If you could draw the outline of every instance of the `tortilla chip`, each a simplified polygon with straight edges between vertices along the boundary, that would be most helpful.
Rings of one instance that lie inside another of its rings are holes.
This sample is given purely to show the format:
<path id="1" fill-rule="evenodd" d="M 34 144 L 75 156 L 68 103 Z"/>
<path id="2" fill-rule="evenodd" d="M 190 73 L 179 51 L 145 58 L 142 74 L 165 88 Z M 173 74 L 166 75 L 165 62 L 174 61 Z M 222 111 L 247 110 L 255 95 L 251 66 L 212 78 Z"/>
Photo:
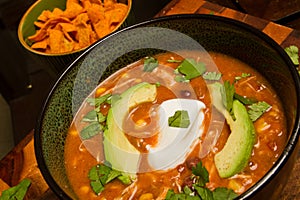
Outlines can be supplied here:
<path id="1" fill-rule="evenodd" d="M 128 9 L 127 5 L 119 3 L 115 0 L 66 0 L 66 9 L 62 10 L 58 8 L 54 8 L 52 12 L 48 10 L 43 11 L 38 18 L 38 19 L 34 24 L 38 29 L 35 34 L 27 38 L 33 45 L 30 47 L 46 53 L 62 53 L 80 49 L 86 47 L 113 31 L 124 18 Z"/>
<path id="2" fill-rule="evenodd" d="M 54 9 L 50 15 L 49 18 L 52 18 L 63 17 L 64 11 L 62 11 L 62 10 L 58 8 L 54 8 Z"/>
<path id="3" fill-rule="evenodd" d="M 60 28 L 66 32 L 73 32 L 77 30 L 76 26 L 71 23 L 60 23 L 56 24 L 60 27 L 62 27 Z"/>
<path id="4" fill-rule="evenodd" d="M 81 48 L 88 46 L 90 43 L 90 34 L 91 30 L 89 28 L 85 27 L 81 26 L 83 27 L 78 27 L 77 36 L 80 49 Z"/>
<path id="5" fill-rule="evenodd" d="M 87 13 L 90 20 L 91 20 L 92 24 L 94 24 L 98 23 L 99 20 L 104 20 L 105 18 L 104 8 L 100 5 L 93 3 L 92 3 L 90 7 L 87 9 Z"/>
<path id="6" fill-rule="evenodd" d="M 82 26 L 82 25 L 86 27 L 88 26 L 88 24 L 89 18 L 87 13 L 82 13 L 76 17 L 72 22 L 75 26 Z"/>
<path id="7" fill-rule="evenodd" d="M 46 36 L 47 38 L 47 30 L 52 28 L 59 22 L 69 22 L 71 21 L 67 18 L 60 17 L 58 18 L 49 19 L 44 25 L 44 26 L 40 27 L 42 28 L 40 29 L 33 35 L 28 37 L 29 40 L 35 42 L 43 40 Z"/>
<path id="8" fill-rule="evenodd" d="M 36 21 L 35 20 L 34 25 L 38 28 L 42 28 L 43 27 L 45 23 L 44 22 Z"/>
<path id="9" fill-rule="evenodd" d="M 68 52 L 73 51 L 74 47 L 74 43 L 73 45 L 74 41 L 72 40 L 68 40 L 67 38 L 63 38 L 63 43 L 62 43 L 60 51 L 63 52 Z"/>
<path id="10" fill-rule="evenodd" d="M 94 3 L 102 6 L 103 4 L 101 0 L 88 0 L 92 3 Z"/>
<path id="11" fill-rule="evenodd" d="M 66 6 L 67 8 L 71 6 L 72 6 L 73 3 L 78 4 L 80 4 L 80 0 L 67 0 L 66 2 Z"/>
<path id="12" fill-rule="evenodd" d="M 107 9 L 105 10 L 109 10 L 113 8 L 115 3 L 118 3 L 116 1 L 112 0 L 104 0 L 104 4 L 103 2 L 105 8 Z"/>
<path id="13" fill-rule="evenodd" d="M 51 11 L 47 10 L 44 10 L 39 16 L 37 19 L 39 21 L 46 22 L 50 17 L 49 16 L 51 15 Z"/>
<path id="14" fill-rule="evenodd" d="M 38 49 L 45 50 L 47 48 L 48 44 L 48 38 L 45 39 L 41 41 L 37 42 L 36 42 L 30 47 L 34 49 Z"/>
<path id="15" fill-rule="evenodd" d="M 82 7 L 86 10 L 85 11 L 90 7 L 92 3 L 91 4 L 90 0 L 82 0 L 81 3 Z"/>
<path id="16" fill-rule="evenodd" d="M 109 34 L 110 32 L 110 25 L 108 21 L 106 20 L 101 20 L 99 21 L 97 22 L 99 23 L 93 24 L 93 26 L 95 31 L 98 37 L 101 38 Z"/>
<path id="17" fill-rule="evenodd" d="M 63 52 L 61 51 L 61 47 L 60 46 L 63 41 L 64 35 L 63 37 L 63 32 L 59 30 L 50 29 L 48 30 L 49 38 L 49 43 L 50 51 L 53 53 L 59 53 Z"/>
<path id="18" fill-rule="evenodd" d="M 118 4 L 116 4 L 114 8 L 114 9 L 109 10 L 105 12 L 105 16 L 108 20 L 109 18 L 110 24 L 116 23 L 120 23 L 124 18 L 126 14 L 127 10 L 127 6 L 121 6 L 125 4 L 116 5 Z"/>
<path id="19" fill-rule="evenodd" d="M 72 2 L 70 2 L 67 4 L 66 11 L 65 9 L 63 16 L 64 14 L 64 17 L 71 19 L 75 18 L 78 15 L 84 12 L 84 10 L 82 6 L 80 4 Z"/>

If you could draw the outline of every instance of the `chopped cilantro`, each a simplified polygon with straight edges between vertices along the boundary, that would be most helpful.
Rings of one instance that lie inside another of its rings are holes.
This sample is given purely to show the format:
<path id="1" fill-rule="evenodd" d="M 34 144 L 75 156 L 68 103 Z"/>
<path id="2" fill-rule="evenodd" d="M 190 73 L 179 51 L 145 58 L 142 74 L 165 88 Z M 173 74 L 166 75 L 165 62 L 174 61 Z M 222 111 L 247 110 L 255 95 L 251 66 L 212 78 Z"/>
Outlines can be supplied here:
<path id="1" fill-rule="evenodd" d="M 209 174 L 207 170 L 202 164 L 202 162 L 200 162 L 196 165 L 197 166 L 192 168 L 192 173 L 197 176 L 198 176 L 197 185 L 201 186 L 205 186 L 205 184 L 209 182 Z"/>
<path id="2" fill-rule="evenodd" d="M 270 108 L 270 105 L 265 102 L 258 102 L 256 99 L 252 98 L 248 98 L 235 93 L 235 89 L 233 84 L 229 84 L 231 83 L 229 81 L 225 81 L 221 90 L 221 92 L 223 104 L 228 112 L 230 113 L 234 121 L 235 119 L 234 114 L 232 110 L 233 102 L 234 98 L 238 100 L 245 105 L 248 105 L 248 114 L 250 118 L 252 121 L 256 121 L 260 116 Z"/>
<path id="3" fill-rule="evenodd" d="M 237 76 L 235 77 L 235 81 L 242 80 L 240 79 L 245 78 L 251 76 L 251 74 L 247 73 L 242 73 L 242 75 L 241 76 Z"/>
<path id="4" fill-rule="evenodd" d="M 258 102 L 248 106 L 249 110 L 248 111 L 249 116 L 252 121 L 255 121 L 271 107 L 269 104 L 263 101 L 259 102 Z"/>
<path id="5" fill-rule="evenodd" d="M 213 192 L 213 199 L 216 200 L 232 199 L 235 199 L 238 195 L 231 190 L 228 189 L 223 187 L 219 187 L 221 188 L 216 188 Z"/>
<path id="6" fill-rule="evenodd" d="M 0 200 L 23 200 L 26 194 L 28 189 L 31 184 L 31 181 L 28 179 L 23 179 L 19 184 L 15 186 L 3 191 L 0 197 Z"/>
<path id="7" fill-rule="evenodd" d="M 111 94 L 107 94 L 99 97 L 93 98 L 88 98 L 87 101 L 91 106 L 93 106 L 97 107 L 101 105 L 103 103 L 109 98 L 111 97 Z"/>
<path id="8" fill-rule="evenodd" d="M 105 129 L 106 116 L 101 113 L 100 110 L 100 106 L 104 103 L 112 104 L 111 103 L 112 99 L 115 98 L 120 98 L 118 97 L 120 96 L 116 95 L 107 94 L 96 98 L 89 98 L 86 100 L 88 104 L 95 107 L 95 108 L 87 113 L 82 119 L 82 122 L 88 122 L 89 124 L 80 131 L 80 133 L 81 139 L 85 140 L 91 138 Z"/>
<path id="9" fill-rule="evenodd" d="M 185 191 L 182 193 L 176 193 L 172 190 L 168 190 L 168 191 L 165 198 L 167 200 L 201 200 L 198 196 L 194 196 L 189 194 L 190 193 L 186 193 Z"/>
<path id="10" fill-rule="evenodd" d="M 257 102 L 257 100 L 253 98 L 248 98 L 240 95 L 236 93 L 234 94 L 234 98 L 238 100 L 245 105 L 248 105 L 253 104 Z"/>
<path id="11" fill-rule="evenodd" d="M 176 127 L 183 128 L 187 128 L 190 124 L 189 116 L 187 111 L 185 110 L 179 110 L 177 111 L 176 111 L 174 115 L 168 118 L 168 123 L 170 127 Z"/>
<path id="12" fill-rule="evenodd" d="M 81 138 L 84 140 L 88 139 L 96 135 L 102 131 L 103 129 L 104 131 L 104 126 L 102 125 L 97 121 L 96 121 L 94 122 L 93 122 L 88 125 L 81 130 L 80 133 Z"/>
<path id="13" fill-rule="evenodd" d="M 94 122 L 98 121 L 98 119 L 97 112 L 94 110 L 92 110 L 86 114 L 83 118 L 82 121 L 85 122 Z"/>
<path id="14" fill-rule="evenodd" d="M 100 112 L 98 112 L 97 115 L 98 122 L 101 123 L 106 121 L 106 116 L 105 116 Z"/>
<path id="15" fill-rule="evenodd" d="M 155 83 L 156 87 L 160 87 L 161 85 L 161 83 L 159 82 L 157 82 Z"/>
<path id="16" fill-rule="evenodd" d="M 212 80 L 210 81 L 217 80 L 221 80 L 219 79 L 223 76 L 222 75 L 221 73 L 213 72 L 207 72 L 203 74 L 202 77 L 206 80 Z"/>
<path id="17" fill-rule="evenodd" d="M 202 75 L 206 70 L 205 64 L 201 62 L 197 62 L 193 59 L 188 59 L 188 58 L 184 60 L 183 61 L 177 68 L 178 72 L 179 72 L 184 75 L 184 76 L 186 80 L 190 80 L 197 77 Z"/>
<path id="18" fill-rule="evenodd" d="M 113 102 L 111 101 L 116 101 L 122 98 L 121 97 L 119 94 L 114 94 L 112 95 L 111 96 L 107 98 L 106 103 L 110 104 Z"/>
<path id="19" fill-rule="evenodd" d="M 200 197 L 200 199 L 207 200 L 214 200 L 213 197 L 213 192 L 207 188 L 205 187 L 201 187 L 196 185 L 195 188 L 195 189 Z"/>
<path id="20" fill-rule="evenodd" d="M 231 113 L 232 113 L 233 100 L 235 92 L 235 89 L 233 84 L 229 84 L 231 83 L 229 81 L 225 81 L 224 83 L 224 87 L 223 87 L 224 89 L 222 91 L 222 95 L 223 103 L 226 109 Z"/>
<path id="21" fill-rule="evenodd" d="M 177 82 L 189 82 L 189 80 L 185 79 L 186 78 L 182 75 L 176 75 L 174 80 Z"/>
<path id="22" fill-rule="evenodd" d="M 294 65 L 299 65 L 299 50 L 297 46 L 293 45 L 292 45 L 288 47 L 287 47 L 284 49 L 285 51 L 288 55 L 292 61 Z"/>
<path id="23" fill-rule="evenodd" d="M 131 183 L 132 181 L 129 175 L 123 173 L 119 171 L 113 169 L 105 165 L 99 164 L 91 168 L 88 174 L 88 177 L 90 181 L 90 184 L 94 192 L 97 194 L 101 193 L 103 191 L 106 184 L 116 179 L 120 180 L 123 183 L 127 185 Z"/>
<path id="24" fill-rule="evenodd" d="M 146 57 L 144 61 L 144 66 L 143 71 L 148 72 L 152 72 L 158 65 L 158 60 L 156 58 L 150 57 Z"/>
<path id="25" fill-rule="evenodd" d="M 238 196 L 233 190 L 227 188 L 221 187 L 216 189 L 212 191 L 207 188 L 205 184 L 209 182 L 209 175 L 207 170 L 202 164 L 202 162 L 199 162 L 192 170 L 193 175 L 191 176 L 197 181 L 193 184 L 192 189 L 186 186 L 184 188 L 182 192 L 180 193 L 176 193 L 172 190 L 170 189 L 167 193 L 165 199 L 168 200 L 224 200 L 224 199 L 228 200 L 232 200 Z"/>

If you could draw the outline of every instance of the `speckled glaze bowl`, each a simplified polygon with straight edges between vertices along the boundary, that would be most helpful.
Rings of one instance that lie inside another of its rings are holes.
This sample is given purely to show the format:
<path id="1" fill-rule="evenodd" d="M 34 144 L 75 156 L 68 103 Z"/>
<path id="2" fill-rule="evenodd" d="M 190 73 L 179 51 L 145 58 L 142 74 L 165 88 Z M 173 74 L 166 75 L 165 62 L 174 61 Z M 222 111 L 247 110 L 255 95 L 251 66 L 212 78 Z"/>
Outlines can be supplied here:
<path id="1" fill-rule="evenodd" d="M 40 14 L 45 10 L 49 10 L 51 11 L 55 8 L 60 8 L 61 10 L 65 10 L 66 4 L 66 0 L 37 0 L 25 13 L 20 21 L 18 28 L 18 37 L 20 42 L 24 48 L 28 51 L 28 55 L 32 57 L 32 58 L 45 67 L 47 71 L 55 76 L 62 73 L 70 64 L 73 60 L 79 56 L 87 47 L 82 48 L 71 52 L 56 54 L 44 53 L 40 51 L 31 48 L 30 43 L 27 38 L 35 33 L 36 29 L 34 23 L 37 19 Z M 132 0 L 121 0 L 120 2 L 126 3 L 129 8 L 127 13 L 125 17 L 118 26 L 115 27 L 114 31 L 129 25 L 134 22 L 134 18 L 131 7 L 132 7 Z"/>
<path id="2" fill-rule="evenodd" d="M 85 98 L 96 86 L 100 82 L 117 70 L 145 56 L 155 54 L 166 48 L 175 50 L 187 48 L 191 49 L 196 48 L 188 42 L 186 44 L 180 40 L 186 35 L 197 41 L 208 51 L 214 51 L 229 55 L 246 63 L 258 70 L 272 85 L 278 93 L 284 107 L 289 137 L 284 151 L 275 164 L 263 178 L 251 188 L 239 197 L 239 199 L 277 199 L 289 176 L 298 151 L 297 147 L 300 125 L 300 81 L 295 68 L 282 48 L 265 34 L 245 24 L 226 18 L 210 15 L 179 15 L 155 19 L 123 29 L 106 37 L 89 48 L 72 63 L 61 76 L 50 93 L 45 103 L 35 130 L 35 151 L 39 167 L 45 179 L 53 191 L 62 199 L 77 199 L 69 185 L 64 166 L 64 145 L 67 132 L 74 115 Z M 172 35 L 175 30 L 177 35 Z"/>

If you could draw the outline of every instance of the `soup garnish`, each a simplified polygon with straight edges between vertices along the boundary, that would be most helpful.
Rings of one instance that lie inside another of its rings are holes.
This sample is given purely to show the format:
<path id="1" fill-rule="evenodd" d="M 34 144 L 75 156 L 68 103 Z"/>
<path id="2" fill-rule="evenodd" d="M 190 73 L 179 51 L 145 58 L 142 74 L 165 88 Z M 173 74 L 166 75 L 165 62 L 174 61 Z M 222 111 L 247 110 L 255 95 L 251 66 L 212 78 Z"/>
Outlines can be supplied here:
<path id="1" fill-rule="evenodd" d="M 242 62 L 220 53 L 210 52 L 210 57 L 194 50 L 177 53 L 165 53 L 147 57 L 119 70 L 99 85 L 84 102 L 74 118 L 67 136 L 65 151 L 66 169 L 71 185 L 80 199 L 174 199 L 182 198 L 205 199 L 233 199 L 256 183 L 272 166 L 282 151 L 286 141 L 286 131 L 284 113 L 279 99 L 269 83 L 255 70 Z"/>

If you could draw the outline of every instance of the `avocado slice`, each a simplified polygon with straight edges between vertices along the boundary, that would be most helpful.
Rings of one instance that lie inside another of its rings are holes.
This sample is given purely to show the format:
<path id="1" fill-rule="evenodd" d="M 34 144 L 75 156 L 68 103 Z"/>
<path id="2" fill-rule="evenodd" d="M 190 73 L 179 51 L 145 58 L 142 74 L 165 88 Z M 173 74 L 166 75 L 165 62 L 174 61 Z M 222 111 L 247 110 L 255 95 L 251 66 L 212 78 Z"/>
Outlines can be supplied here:
<path id="1" fill-rule="evenodd" d="M 235 117 L 235 120 L 233 120 L 230 114 L 223 105 L 222 100 L 221 90 L 223 86 L 221 83 L 215 83 L 208 86 L 212 96 L 212 101 L 217 110 L 223 114 L 226 120 L 230 127 L 231 131 L 230 135 L 225 145 L 222 150 L 215 155 L 214 159 L 217 170 L 221 178 L 227 178 L 232 176 L 242 171 L 247 164 L 250 158 L 255 141 L 255 129 L 253 123 L 249 117 L 248 113 L 245 106 L 237 100 L 233 100 L 233 113 Z"/>
<path id="2" fill-rule="evenodd" d="M 125 134 L 122 129 L 124 120 L 128 113 L 131 108 L 141 103 L 154 101 L 157 93 L 156 86 L 146 82 L 142 82 L 129 88 L 121 94 L 119 99 L 116 100 L 112 99 L 111 107 L 108 113 L 107 118 L 107 128 L 104 132 L 104 142 L 103 140 L 105 158 L 112 166 L 114 169 L 125 172 L 132 173 L 136 173 L 138 169 L 140 157 L 140 153 L 128 140 Z"/>

